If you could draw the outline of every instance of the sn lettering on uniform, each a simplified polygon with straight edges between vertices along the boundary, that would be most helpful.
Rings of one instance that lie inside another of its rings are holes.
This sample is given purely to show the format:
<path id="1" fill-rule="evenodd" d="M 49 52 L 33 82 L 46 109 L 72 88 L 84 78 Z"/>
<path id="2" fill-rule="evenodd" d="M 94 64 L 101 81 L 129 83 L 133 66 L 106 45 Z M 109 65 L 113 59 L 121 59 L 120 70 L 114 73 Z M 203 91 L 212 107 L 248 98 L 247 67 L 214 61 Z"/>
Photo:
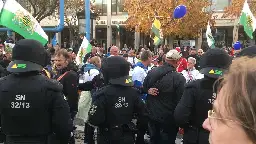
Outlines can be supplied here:
<path id="1" fill-rule="evenodd" d="M 217 94 L 215 93 L 213 93 L 213 95 L 211 99 L 208 99 L 208 103 L 210 104 L 214 104 L 215 99 L 216 101 Z"/>
<path id="2" fill-rule="evenodd" d="M 118 97 L 118 101 L 119 102 L 115 103 L 115 108 L 122 108 L 123 107 L 127 108 L 128 107 L 128 103 L 126 103 L 125 97 Z"/>
<path id="3" fill-rule="evenodd" d="M 22 108 L 26 108 L 26 109 L 30 108 L 30 103 L 26 102 L 25 101 L 25 95 L 16 95 L 15 100 L 17 101 L 11 102 L 11 108 L 18 109 Z"/>

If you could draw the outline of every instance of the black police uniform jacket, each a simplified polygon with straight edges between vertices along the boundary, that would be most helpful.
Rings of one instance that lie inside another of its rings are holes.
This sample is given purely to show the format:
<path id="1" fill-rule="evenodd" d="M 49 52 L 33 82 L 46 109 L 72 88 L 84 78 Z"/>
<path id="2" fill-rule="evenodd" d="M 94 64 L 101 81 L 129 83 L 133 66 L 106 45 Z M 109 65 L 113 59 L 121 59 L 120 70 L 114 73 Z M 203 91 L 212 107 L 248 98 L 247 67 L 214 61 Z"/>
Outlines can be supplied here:
<path id="1" fill-rule="evenodd" d="M 174 67 L 169 64 L 165 63 L 164 64 L 164 65 L 153 69 L 150 71 L 144 81 L 143 88 L 144 86 L 144 91 L 146 92 L 151 88 L 157 88 L 159 92 L 160 93 L 156 96 L 148 95 L 146 101 L 146 106 L 148 115 L 150 119 L 161 123 L 168 123 L 173 122 L 174 125 L 173 113 L 183 93 L 185 81 L 185 79 L 181 74 L 177 73 Z"/>
<path id="2" fill-rule="evenodd" d="M 71 120 L 69 112 L 69 107 L 67 103 L 64 99 L 62 92 L 62 87 L 60 83 L 54 80 L 52 80 L 42 75 L 35 73 L 28 73 L 20 75 L 11 74 L 7 76 L 0 79 L 0 105 L 1 125 L 3 133 L 7 136 L 7 140 L 15 141 L 18 144 L 22 142 L 28 143 L 36 143 L 36 141 L 42 141 L 47 140 L 47 136 L 55 133 L 61 144 L 67 144 L 69 139 L 72 126 Z"/>
<path id="3" fill-rule="evenodd" d="M 68 67 L 63 69 L 62 70 L 57 73 L 59 74 L 55 77 L 63 86 L 63 93 L 65 96 L 68 102 L 70 108 L 71 116 L 73 119 L 78 109 L 78 103 L 79 97 L 77 85 L 78 85 L 78 77 L 77 73 L 73 70 L 71 68 L 69 64 Z M 63 78 L 60 78 L 61 77 Z"/>
<path id="4" fill-rule="evenodd" d="M 109 85 L 104 87 L 100 90 L 94 94 L 95 100 L 92 105 L 88 114 L 88 121 L 91 125 L 98 126 L 99 128 L 98 144 L 109 144 L 113 143 L 118 144 L 130 144 L 134 143 L 132 132 L 134 127 L 132 122 L 131 124 L 132 118 L 133 120 L 134 113 L 138 113 L 139 116 L 142 116 L 144 112 L 144 105 L 140 97 L 140 93 L 135 89 L 131 87 L 118 85 Z"/>
<path id="5" fill-rule="evenodd" d="M 187 84 L 184 91 L 183 95 L 180 101 L 175 110 L 175 117 L 176 121 L 179 126 L 184 128 L 184 138 L 183 136 L 184 141 L 191 143 L 200 144 L 208 144 L 209 133 L 201 127 L 206 118 L 207 119 L 208 115 L 208 111 L 212 109 L 212 105 L 216 97 L 216 96 L 213 92 L 213 85 L 216 79 L 213 79 L 205 76 L 205 78 L 197 80 Z"/>

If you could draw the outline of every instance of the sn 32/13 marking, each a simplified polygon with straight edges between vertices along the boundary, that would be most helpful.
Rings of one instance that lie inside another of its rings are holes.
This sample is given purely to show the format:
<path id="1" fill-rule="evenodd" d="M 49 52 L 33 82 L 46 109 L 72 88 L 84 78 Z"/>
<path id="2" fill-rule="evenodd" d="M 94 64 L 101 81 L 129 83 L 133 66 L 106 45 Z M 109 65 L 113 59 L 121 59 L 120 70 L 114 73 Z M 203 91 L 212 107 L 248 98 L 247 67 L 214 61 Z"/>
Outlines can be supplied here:
<path id="1" fill-rule="evenodd" d="M 25 101 L 25 95 L 16 95 L 15 100 L 17 101 L 15 102 L 11 102 L 11 108 L 18 109 L 22 108 L 26 108 L 26 109 L 30 108 L 30 103 L 26 102 Z"/>
<path id="2" fill-rule="evenodd" d="M 11 108 L 18 108 L 16 109 L 23 108 L 30 108 L 30 104 L 26 102 L 11 102 Z"/>

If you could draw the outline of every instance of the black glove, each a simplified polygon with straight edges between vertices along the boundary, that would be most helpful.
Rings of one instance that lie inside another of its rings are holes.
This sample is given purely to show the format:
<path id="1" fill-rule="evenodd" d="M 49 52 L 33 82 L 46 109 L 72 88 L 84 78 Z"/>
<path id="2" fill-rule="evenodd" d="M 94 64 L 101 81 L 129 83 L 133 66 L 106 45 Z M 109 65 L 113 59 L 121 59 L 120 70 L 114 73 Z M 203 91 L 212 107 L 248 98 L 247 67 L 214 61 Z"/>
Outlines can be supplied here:
<path id="1" fill-rule="evenodd" d="M 93 81 L 89 81 L 81 84 L 78 84 L 78 90 L 85 91 L 90 91 L 94 88 Z"/>
<path id="2" fill-rule="evenodd" d="M 104 82 L 103 75 L 101 74 L 99 74 L 95 76 L 92 81 L 94 88 L 99 88 L 104 86 Z"/>

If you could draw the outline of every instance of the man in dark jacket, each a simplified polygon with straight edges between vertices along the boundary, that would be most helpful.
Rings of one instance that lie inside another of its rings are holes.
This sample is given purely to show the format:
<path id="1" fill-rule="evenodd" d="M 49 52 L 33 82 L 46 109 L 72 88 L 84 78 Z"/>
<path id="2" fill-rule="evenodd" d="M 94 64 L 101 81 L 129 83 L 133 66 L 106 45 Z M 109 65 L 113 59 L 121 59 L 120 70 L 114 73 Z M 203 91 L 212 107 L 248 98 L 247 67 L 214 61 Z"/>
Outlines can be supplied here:
<path id="1" fill-rule="evenodd" d="M 175 144 L 176 137 L 178 130 L 175 123 L 173 115 L 175 108 L 179 101 L 182 95 L 184 89 L 185 79 L 182 75 L 176 72 L 177 63 L 181 57 L 177 50 L 170 50 L 166 55 L 165 61 L 166 63 L 162 66 L 155 68 L 149 72 L 143 84 L 144 90 L 148 92 L 148 96 L 146 101 L 146 105 L 148 114 L 150 120 L 149 125 L 151 140 L 150 140 L 152 144 Z"/>
<path id="2" fill-rule="evenodd" d="M 97 139 L 99 144 L 134 144 L 134 125 L 132 121 L 134 113 L 136 113 L 140 116 L 142 116 L 144 112 L 144 105 L 140 97 L 140 93 L 135 89 L 133 88 L 133 84 L 132 80 L 128 77 L 129 73 L 130 65 L 123 57 L 115 56 L 106 59 L 102 65 L 102 70 L 104 77 L 105 83 L 108 85 L 94 94 L 95 99 L 92 105 L 88 114 L 88 122 L 93 125 L 99 127 L 99 134 Z"/>
<path id="3" fill-rule="evenodd" d="M 57 74 L 55 78 L 56 79 L 63 85 L 63 93 L 69 105 L 70 109 L 71 117 L 73 121 L 78 111 L 78 102 L 79 98 L 77 84 L 78 86 L 78 74 L 73 69 L 70 65 L 70 59 L 68 52 L 64 49 L 62 49 L 58 51 L 55 56 L 55 65 L 57 70 Z M 71 144 L 75 143 L 74 137 L 73 137 L 70 143 Z"/>
<path id="4" fill-rule="evenodd" d="M 73 70 L 69 63 L 69 56 L 66 50 L 60 50 L 56 53 L 55 60 L 55 65 L 57 70 L 57 74 L 55 78 L 56 79 L 63 85 L 63 92 L 69 104 L 72 118 L 74 118 L 77 112 L 78 108 L 78 91 L 77 87 L 78 81 L 78 77 L 77 73 Z"/>
<path id="5" fill-rule="evenodd" d="M 183 95 L 176 109 L 174 114 L 176 122 L 180 127 L 184 128 L 184 137 L 183 135 L 184 144 L 209 144 L 208 140 L 209 136 L 209 132 L 203 129 L 202 125 L 204 121 L 208 116 L 208 111 L 212 109 L 212 105 L 216 97 L 216 93 L 212 90 L 217 79 L 224 74 L 227 69 L 231 63 L 231 58 L 224 50 L 218 49 L 209 49 L 201 58 L 201 73 L 203 73 L 205 77 L 201 79 L 194 81 L 186 85 Z M 218 85 L 218 83 L 215 84 Z"/>

